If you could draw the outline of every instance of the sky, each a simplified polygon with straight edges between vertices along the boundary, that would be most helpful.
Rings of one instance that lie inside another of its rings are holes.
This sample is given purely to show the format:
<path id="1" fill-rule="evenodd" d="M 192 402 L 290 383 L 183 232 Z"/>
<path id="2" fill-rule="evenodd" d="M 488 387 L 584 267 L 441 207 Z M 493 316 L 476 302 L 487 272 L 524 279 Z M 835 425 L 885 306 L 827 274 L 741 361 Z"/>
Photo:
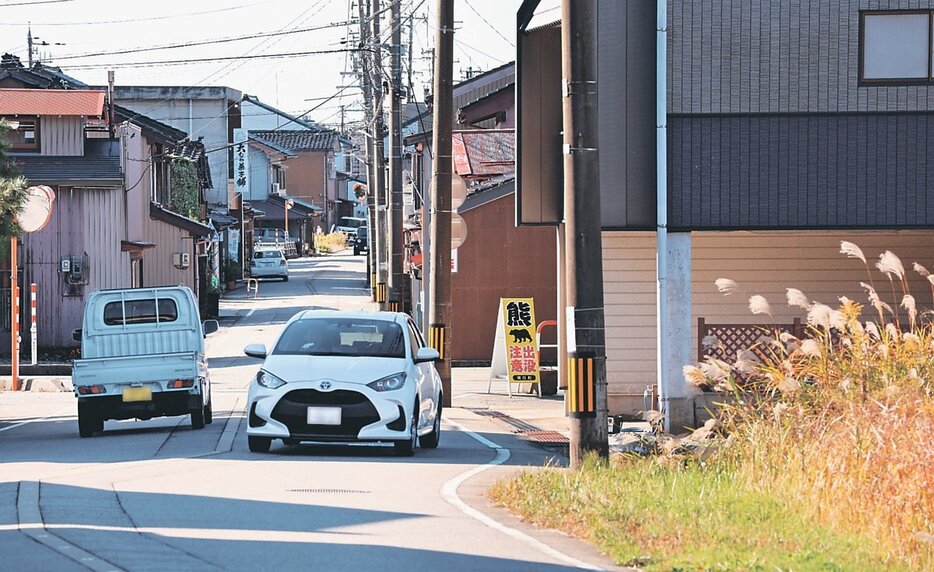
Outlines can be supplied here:
<path id="1" fill-rule="evenodd" d="M 307 117 L 319 123 L 339 126 L 342 105 L 346 121 L 360 120 L 360 91 L 352 74 L 354 53 L 344 51 L 354 43 L 345 41 L 359 29 L 356 23 L 347 25 L 349 13 L 357 14 L 356 0 L 161 0 L 154 2 L 103 0 L 0 0 L 0 53 L 12 53 L 27 62 L 27 31 L 30 24 L 38 53 L 33 58 L 60 67 L 66 73 L 90 85 L 106 85 L 108 70 L 114 70 L 117 85 L 229 86 L 293 114 L 300 114 L 314 108 Z M 489 70 L 515 58 L 515 13 L 520 0 L 455 0 L 455 82 L 469 70 Z M 423 84 L 430 81 L 430 49 L 435 33 L 433 12 L 436 0 L 401 0 L 403 18 L 414 14 L 412 36 L 413 90 L 419 100 L 424 98 Z M 381 24 L 388 44 L 389 18 Z M 403 44 L 408 42 L 408 26 L 402 29 Z M 173 44 L 179 48 L 148 50 Z M 387 12 L 390 0 L 381 0 Z M 277 54 L 291 54 L 287 57 L 268 57 Z"/>

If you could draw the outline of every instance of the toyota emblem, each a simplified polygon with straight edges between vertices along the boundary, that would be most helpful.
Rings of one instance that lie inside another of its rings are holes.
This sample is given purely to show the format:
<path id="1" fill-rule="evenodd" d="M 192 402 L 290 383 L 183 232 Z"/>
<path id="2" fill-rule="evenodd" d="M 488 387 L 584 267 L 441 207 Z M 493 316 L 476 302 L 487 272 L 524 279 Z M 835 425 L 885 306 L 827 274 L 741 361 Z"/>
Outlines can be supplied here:
<path id="1" fill-rule="evenodd" d="M 332 384 L 330 381 L 325 381 L 321 382 L 320 387 L 323 390 L 327 390 L 331 388 Z"/>

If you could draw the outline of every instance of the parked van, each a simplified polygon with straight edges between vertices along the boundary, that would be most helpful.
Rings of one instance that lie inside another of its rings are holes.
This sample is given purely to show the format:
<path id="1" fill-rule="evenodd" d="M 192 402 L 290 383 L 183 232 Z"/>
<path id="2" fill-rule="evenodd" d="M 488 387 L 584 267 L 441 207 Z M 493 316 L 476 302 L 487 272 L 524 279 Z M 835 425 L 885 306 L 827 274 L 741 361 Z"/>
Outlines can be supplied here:
<path id="1" fill-rule="evenodd" d="M 212 420 L 211 386 L 205 351 L 204 337 L 218 330 L 217 320 L 201 321 L 195 296 L 187 286 L 95 291 L 88 296 L 85 306 L 82 329 L 73 331 L 74 340 L 81 342 L 81 358 L 73 361 L 72 381 L 78 402 L 78 423 L 80 437 L 89 437 L 102 430 L 105 419 L 146 419 L 159 416 L 190 415 L 192 428 L 201 429 Z"/>
<path id="2" fill-rule="evenodd" d="M 365 227 L 367 224 L 367 219 L 365 218 L 345 216 L 340 218 L 334 229 L 336 231 L 343 232 L 351 241 L 356 235 L 356 229 L 360 227 Z"/>

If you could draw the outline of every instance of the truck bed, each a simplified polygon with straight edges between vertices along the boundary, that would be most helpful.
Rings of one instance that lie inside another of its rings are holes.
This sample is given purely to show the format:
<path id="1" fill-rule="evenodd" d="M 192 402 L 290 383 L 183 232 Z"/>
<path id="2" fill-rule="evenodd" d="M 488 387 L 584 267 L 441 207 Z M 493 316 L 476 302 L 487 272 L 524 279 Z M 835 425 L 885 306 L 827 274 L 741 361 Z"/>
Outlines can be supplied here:
<path id="1" fill-rule="evenodd" d="M 72 382 L 74 386 L 120 383 L 153 382 L 180 379 L 195 379 L 199 373 L 198 355 L 194 352 L 167 354 L 78 359 L 73 361 Z"/>

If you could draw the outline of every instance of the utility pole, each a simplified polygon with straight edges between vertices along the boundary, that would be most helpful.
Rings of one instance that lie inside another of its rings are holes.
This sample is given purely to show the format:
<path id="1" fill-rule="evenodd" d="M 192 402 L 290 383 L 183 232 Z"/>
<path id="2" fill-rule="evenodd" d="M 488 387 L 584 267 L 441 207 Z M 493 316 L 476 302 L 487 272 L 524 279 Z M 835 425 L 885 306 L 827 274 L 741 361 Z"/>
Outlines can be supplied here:
<path id="1" fill-rule="evenodd" d="M 33 52 L 34 48 L 33 46 L 34 40 L 31 31 L 31 24 L 28 28 L 27 37 L 28 59 L 28 68 L 32 70 L 33 64 Z"/>
<path id="2" fill-rule="evenodd" d="M 408 43 L 407 47 L 408 65 L 407 74 L 408 84 L 407 82 L 408 89 L 406 90 L 407 94 L 406 102 L 411 103 L 414 101 L 413 62 L 413 52 L 412 48 L 413 44 L 414 26 L 414 12 L 409 16 Z"/>
<path id="3" fill-rule="evenodd" d="M 373 192 L 376 196 L 377 242 L 377 293 L 376 298 L 381 310 L 388 310 L 388 265 L 390 245 L 388 241 L 388 218 L 384 163 L 384 150 L 383 133 L 384 129 L 383 112 L 382 72 L 380 22 L 380 0 L 372 0 L 371 8 L 373 57 L 373 77 L 372 84 L 374 100 L 374 161 L 375 175 Z"/>
<path id="4" fill-rule="evenodd" d="M 430 296 L 429 339 L 432 346 L 439 351 L 441 358 L 435 366 L 442 380 L 443 394 L 443 406 L 451 406 L 451 330 L 450 325 L 451 291 L 451 204 L 453 96 L 453 75 L 454 3 L 450 0 L 436 0 L 436 26 L 433 83 L 433 178 L 431 190 L 431 239 L 430 243 L 431 271 L 429 288 Z"/>
<path id="5" fill-rule="evenodd" d="M 564 186 L 565 247 L 568 276 L 566 293 L 569 335 L 574 335 L 568 342 L 568 390 L 566 396 L 571 428 L 570 455 L 572 469 L 581 467 L 585 452 L 595 452 L 602 458 L 608 458 L 606 365 L 602 252 L 597 103 L 597 0 L 562 0 L 561 46 L 562 50 Z"/>
<path id="6" fill-rule="evenodd" d="M 372 67 L 370 46 L 369 3 L 362 0 L 358 0 L 358 12 L 360 31 L 360 44 L 361 48 L 360 57 L 362 72 L 362 88 L 364 100 L 364 127 L 363 132 L 365 141 L 367 174 L 367 200 L 369 225 L 368 236 L 371 245 L 367 250 L 367 255 L 369 268 L 368 283 L 370 287 L 373 301 L 377 300 L 377 256 L 373 249 L 378 248 L 376 199 L 375 192 L 375 137 L 371 136 L 374 117 L 374 102 L 372 97 L 371 76 Z"/>
<path id="7" fill-rule="evenodd" d="M 391 0 L 391 76 L 389 89 L 391 101 L 389 139 L 390 150 L 389 179 L 390 217 L 389 234 L 391 238 L 388 242 L 390 246 L 390 282 L 389 309 L 395 311 L 404 311 L 405 306 L 403 300 L 404 293 L 403 252 L 404 248 L 403 231 L 403 196 L 401 118 L 401 84 L 402 80 L 401 57 L 401 0 Z"/>

